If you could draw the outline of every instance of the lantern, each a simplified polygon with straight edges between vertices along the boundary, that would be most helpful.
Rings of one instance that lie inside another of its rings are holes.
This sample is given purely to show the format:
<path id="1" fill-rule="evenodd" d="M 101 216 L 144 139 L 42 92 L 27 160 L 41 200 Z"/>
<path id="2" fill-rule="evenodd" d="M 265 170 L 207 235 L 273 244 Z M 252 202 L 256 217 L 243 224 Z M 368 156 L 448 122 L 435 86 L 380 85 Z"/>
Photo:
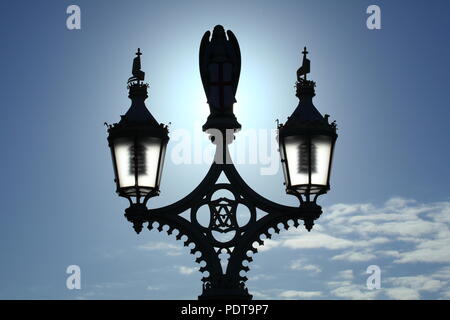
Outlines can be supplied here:
<path id="1" fill-rule="evenodd" d="M 308 201 L 311 194 L 319 195 L 327 192 L 330 188 L 330 176 L 334 147 L 337 136 L 335 123 L 328 123 L 328 115 L 322 116 L 312 103 L 312 99 L 315 95 L 315 82 L 306 79 L 306 74 L 309 73 L 309 61 L 306 57 L 306 49 L 305 47 L 303 66 L 298 70 L 297 95 L 299 102 L 298 107 L 288 119 L 286 123 L 278 126 L 278 137 L 279 147 L 287 194 L 305 195 Z M 304 78 L 300 78 L 303 74 Z"/>
<path id="2" fill-rule="evenodd" d="M 151 197 L 159 194 L 159 189 L 164 161 L 165 150 L 169 139 L 167 126 L 158 123 L 145 106 L 144 100 L 148 97 L 147 92 L 148 85 L 141 82 L 144 78 L 144 74 L 140 69 L 140 53 L 139 49 L 133 65 L 133 77 L 128 80 L 129 97 L 132 101 L 132 105 L 124 116 L 122 116 L 120 122 L 109 127 L 109 133 L 108 140 L 111 151 L 117 189 L 117 193 L 121 196 L 128 198 L 132 202 L 131 197 L 136 198 L 136 202 L 140 204 L 140 199 L 144 197 L 144 203 Z"/>

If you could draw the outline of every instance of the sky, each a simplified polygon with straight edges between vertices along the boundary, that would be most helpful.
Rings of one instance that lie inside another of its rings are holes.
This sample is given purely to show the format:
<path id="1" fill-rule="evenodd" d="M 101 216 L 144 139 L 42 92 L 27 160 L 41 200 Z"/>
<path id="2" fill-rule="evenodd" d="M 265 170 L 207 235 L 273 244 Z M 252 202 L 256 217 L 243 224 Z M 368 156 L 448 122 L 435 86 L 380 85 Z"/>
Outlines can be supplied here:
<path id="1" fill-rule="evenodd" d="M 303 228 L 287 230 L 267 241 L 250 266 L 247 286 L 256 299 L 450 299 L 450 189 L 448 116 L 449 86 L 449 1 L 324 1 L 253 0 L 241 1 L 123 1 L 103 0 L 39 1 L 5 0 L 0 3 L 0 32 L 3 43 L 0 56 L 2 110 L 0 130 L 0 144 L 3 150 L 0 160 L 2 210 L 0 220 L 0 299 L 195 299 L 201 292 L 201 275 L 192 255 L 172 235 L 145 230 L 138 236 L 123 216 L 128 202 L 116 195 L 105 122 L 116 123 L 130 106 L 126 86 L 136 48 L 142 48 L 142 68 L 150 85 L 147 106 L 158 121 L 170 124 L 170 139 L 161 185 L 161 196 L 151 199 L 149 206 L 155 208 L 169 204 L 185 196 L 201 181 L 210 164 L 195 157 L 210 146 L 201 128 L 209 113 L 198 69 L 198 48 L 204 32 L 219 24 L 234 32 L 240 44 L 243 63 L 234 112 L 242 126 L 234 144 L 243 160 L 235 165 L 248 184 L 266 198 L 288 205 L 297 205 L 296 199 L 285 194 L 278 153 L 270 152 L 254 163 L 244 156 L 251 145 L 246 138 L 256 133 L 259 145 L 277 149 L 269 138 L 278 118 L 283 123 L 297 105 L 294 85 L 303 47 L 307 45 L 312 68 L 309 78 L 317 82 L 315 106 L 339 125 L 329 194 L 318 198 L 324 212 L 310 233 Z M 73 3 L 81 8 L 81 30 L 66 29 L 66 8 Z M 381 8 L 381 30 L 368 30 L 366 7 L 374 4 Z M 77 264 L 81 270 L 81 290 L 68 290 L 66 267 Z M 366 285 L 368 266 L 375 265 L 381 269 L 381 289 L 369 290 Z"/>

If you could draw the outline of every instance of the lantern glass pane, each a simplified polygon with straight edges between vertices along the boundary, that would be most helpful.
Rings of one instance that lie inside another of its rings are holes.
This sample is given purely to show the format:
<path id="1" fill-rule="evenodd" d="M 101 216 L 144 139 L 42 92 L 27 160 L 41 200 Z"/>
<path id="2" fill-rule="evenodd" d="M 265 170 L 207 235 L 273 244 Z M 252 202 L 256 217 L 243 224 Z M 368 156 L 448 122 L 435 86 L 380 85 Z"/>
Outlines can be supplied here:
<path id="1" fill-rule="evenodd" d="M 330 161 L 332 143 L 331 142 L 331 137 L 322 135 L 318 135 L 311 138 L 311 146 L 314 151 L 314 155 L 311 168 L 311 183 L 315 185 L 322 185 L 326 186 L 328 181 L 328 177 Z"/>
<path id="2" fill-rule="evenodd" d="M 130 160 L 132 157 L 131 149 L 133 148 L 134 144 L 133 139 L 129 138 L 117 138 L 114 142 L 114 150 L 115 154 L 117 171 L 119 183 L 120 188 L 135 186 L 135 176 L 134 172 L 130 168 Z"/>
<path id="3" fill-rule="evenodd" d="M 286 186 L 290 185 L 289 184 L 289 180 L 287 172 L 287 167 L 286 156 L 284 150 L 284 146 L 282 142 L 280 140 L 279 142 L 279 146 L 281 161 L 283 173 L 285 181 Z"/>
<path id="4" fill-rule="evenodd" d="M 140 140 L 137 144 L 137 153 L 136 153 L 138 161 L 137 160 L 138 172 L 138 183 L 139 187 L 147 187 L 154 188 L 156 187 L 158 168 L 159 156 L 161 148 L 161 140 L 157 138 L 152 137 L 148 137 Z"/>
<path id="5" fill-rule="evenodd" d="M 309 161 L 308 142 L 306 138 L 301 136 L 290 136 L 285 138 L 286 157 L 290 180 L 290 185 L 293 186 L 300 185 L 304 185 L 309 183 L 309 171 L 308 167 Z"/>
<path id="6" fill-rule="evenodd" d="M 159 187 L 161 179 L 162 173 L 165 157 L 165 155 L 167 143 L 166 142 L 162 144 L 162 148 L 161 155 L 160 165 L 158 175 L 157 187 Z"/>

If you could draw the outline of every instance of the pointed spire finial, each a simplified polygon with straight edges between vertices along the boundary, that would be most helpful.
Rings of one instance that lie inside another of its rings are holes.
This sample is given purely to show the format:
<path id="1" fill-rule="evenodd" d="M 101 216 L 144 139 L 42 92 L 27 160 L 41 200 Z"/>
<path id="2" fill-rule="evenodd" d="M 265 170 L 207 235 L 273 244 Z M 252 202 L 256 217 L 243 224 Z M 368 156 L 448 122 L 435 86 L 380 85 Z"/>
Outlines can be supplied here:
<path id="1" fill-rule="evenodd" d="M 145 71 L 144 73 L 141 69 L 141 61 L 140 56 L 142 55 L 142 51 L 141 53 L 140 48 L 138 48 L 136 54 L 135 52 L 136 56 L 133 60 L 132 73 L 133 76 L 132 76 L 128 81 L 129 84 L 133 82 L 137 81 L 138 84 L 145 79 Z"/>
<path id="2" fill-rule="evenodd" d="M 309 72 L 310 74 L 310 61 L 307 57 L 308 52 L 306 46 L 305 46 L 303 52 L 302 50 L 303 58 L 302 65 L 297 71 L 297 81 L 300 82 L 303 80 L 307 80 L 306 76 Z M 304 78 L 302 79 L 301 80 L 301 76 L 304 76 Z"/>
<path id="3" fill-rule="evenodd" d="M 306 56 L 309 52 L 308 53 L 307 48 L 305 45 L 303 52 L 301 53 L 305 56 L 303 57 L 306 58 Z"/>

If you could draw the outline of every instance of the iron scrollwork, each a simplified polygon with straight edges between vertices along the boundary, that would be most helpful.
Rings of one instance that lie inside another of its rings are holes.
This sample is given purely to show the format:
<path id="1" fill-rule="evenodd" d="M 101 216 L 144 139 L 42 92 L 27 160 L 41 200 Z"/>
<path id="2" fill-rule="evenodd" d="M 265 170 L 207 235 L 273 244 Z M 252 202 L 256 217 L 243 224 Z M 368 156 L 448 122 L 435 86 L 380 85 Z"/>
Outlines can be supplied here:
<path id="1" fill-rule="evenodd" d="M 140 233 L 145 222 L 149 230 L 153 229 L 156 222 L 158 231 L 166 231 L 169 236 L 177 229 L 176 240 L 184 240 L 184 246 L 190 247 L 190 253 L 196 256 L 195 262 L 201 264 L 199 271 L 207 274 L 202 277 L 203 285 L 203 291 L 198 299 L 252 299 L 245 284 L 248 278 L 240 273 L 249 271 L 249 264 L 257 250 L 254 244 L 263 245 L 265 239 L 270 239 L 274 233 L 279 233 L 281 229 L 297 228 L 302 221 L 309 232 L 313 226 L 314 222 L 322 212 L 321 208 L 313 201 L 309 202 L 302 200 L 299 207 L 286 206 L 268 200 L 249 187 L 239 174 L 233 163 L 224 161 L 224 163 L 213 162 L 208 172 L 200 184 L 189 194 L 182 199 L 170 205 L 154 209 L 147 209 L 145 204 L 135 204 L 126 210 L 126 218 L 132 223 L 136 232 Z M 238 209 L 239 205 L 245 207 L 249 216 L 246 223 L 239 223 Z M 209 210 L 209 219 L 207 223 L 199 221 L 199 209 L 204 206 Z M 218 183 L 220 173 L 224 173 L 230 183 Z M 227 264 L 222 268 L 220 254 L 228 254 Z M 215 197 L 214 193 L 225 191 L 233 195 Z M 258 218 L 257 209 L 267 214 Z M 186 211 L 190 213 L 188 219 L 180 215 Z M 232 234 L 224 240 L 220 235 L 228 235 Z M 229 150 L 225 146 L 227 155 Z M 222 147 L 215 150 L 221 151 Z"/>

